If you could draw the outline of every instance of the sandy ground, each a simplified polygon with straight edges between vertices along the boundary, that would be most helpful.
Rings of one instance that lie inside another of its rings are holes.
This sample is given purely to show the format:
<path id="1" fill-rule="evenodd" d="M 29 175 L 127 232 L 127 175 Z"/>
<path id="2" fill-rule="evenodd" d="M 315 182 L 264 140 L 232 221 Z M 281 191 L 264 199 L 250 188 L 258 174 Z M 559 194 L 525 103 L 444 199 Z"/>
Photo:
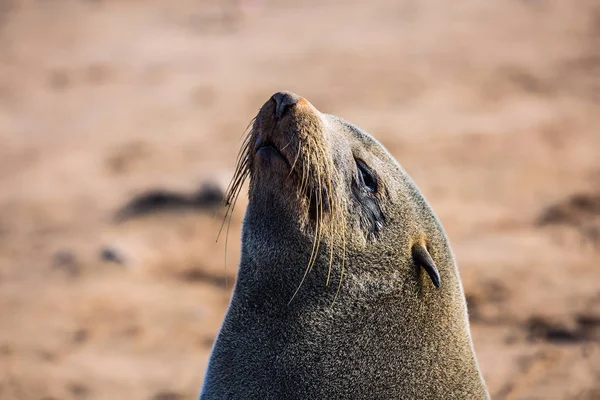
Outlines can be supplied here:
<path id="1" fill-rule="evenodd" d="M 179 212 L 163 212 L 117 221 L 114 214 L 137 194 L 156 189 L 191 195 L 206 181 L 225 186 L 232 173 L 241 134 L 262 103 L 274 92 L 288 88 L 308 98 L 317 108 L 352 121 L 381 140 L 417 182 L 445 225 L 457 257 L 469 303 L 475 348 L 494 399 L 600 399 L 600 3 L 591 0 L 403 1 L 268 1 L 0 0 L 0 399 L 194 399 L 200 388 L 211 345 L 227 306 L 236 270 L 243 203 L 234 214 L 227 252 L 223 240 L 215 243 L 220 223 L 213 211 L 191 206 Z"/>

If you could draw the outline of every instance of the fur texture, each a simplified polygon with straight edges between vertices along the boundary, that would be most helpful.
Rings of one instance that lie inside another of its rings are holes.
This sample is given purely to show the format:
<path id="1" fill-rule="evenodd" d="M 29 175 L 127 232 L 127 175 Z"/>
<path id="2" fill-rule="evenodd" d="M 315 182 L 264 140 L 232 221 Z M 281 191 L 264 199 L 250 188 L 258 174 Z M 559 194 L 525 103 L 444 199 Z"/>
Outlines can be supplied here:
<path id="1" fill-rule="evenodd" d="M 280 93 L 265 103 L 256 117 L 239 166 L 250 178 L 249 202 L 243 225 L 241 258 L 236 285 L 227 314 L 213 348 L 200 399 L 485 399 L 489 398 L 474 352 L 470 336 L 466 303 L 457 267 L 444 230 L 428 204 L 412 181 L 382 145 L 362 130 L 337 117 L 320 113 L 308 101 L 290 93 Z M 415 259 L 414 253 L 436 264 L 427 271 Z M 439 272 L 440 288 L 433 284 L 435 266 Z"/>

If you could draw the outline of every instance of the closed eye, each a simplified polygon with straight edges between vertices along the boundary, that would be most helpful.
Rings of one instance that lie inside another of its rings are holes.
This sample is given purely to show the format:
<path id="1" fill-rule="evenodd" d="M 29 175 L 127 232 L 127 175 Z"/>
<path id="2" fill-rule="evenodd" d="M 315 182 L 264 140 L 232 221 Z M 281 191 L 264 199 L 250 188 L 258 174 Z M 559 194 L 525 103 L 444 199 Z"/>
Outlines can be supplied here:
<path id="1" fill-rule="evenodd" d="M 375 175 L 367 165 L 363 161 L 356 159 L 357 168 L 358 172 L 358 179 L 362 186 L 372 193 L 376 193 L 378 185 L 377 184 L 377 179 Z"/>
<path id="2" fill-rule="evenodd" d="M 384 225 L 385 219 L 380 203 L 381 198 L 375 194 L 380 190 L 378 177 L 374 171 L 361 160 L 355 159 L 357 167 L 356 177 L 351 181 L 352 192 L 356 202 L 361 227 L 364 229 L 370 239 L 375 239 Z"/>

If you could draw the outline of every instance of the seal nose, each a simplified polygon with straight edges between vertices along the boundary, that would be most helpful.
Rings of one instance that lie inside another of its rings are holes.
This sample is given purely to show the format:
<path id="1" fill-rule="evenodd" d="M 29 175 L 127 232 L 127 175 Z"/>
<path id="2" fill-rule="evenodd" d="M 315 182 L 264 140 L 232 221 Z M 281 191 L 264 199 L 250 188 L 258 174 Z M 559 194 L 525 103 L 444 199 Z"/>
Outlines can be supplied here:
<path id="1" fill-rule="evenodd" d="M 281 119 L 287 110 L 293 106 L 299 101 L 300 97 L 294 93 L 285 91 L 280 92 L 276 93 L 272 96 L 272 99 L 275 103 L 275 113 L 276 119 Z"/>

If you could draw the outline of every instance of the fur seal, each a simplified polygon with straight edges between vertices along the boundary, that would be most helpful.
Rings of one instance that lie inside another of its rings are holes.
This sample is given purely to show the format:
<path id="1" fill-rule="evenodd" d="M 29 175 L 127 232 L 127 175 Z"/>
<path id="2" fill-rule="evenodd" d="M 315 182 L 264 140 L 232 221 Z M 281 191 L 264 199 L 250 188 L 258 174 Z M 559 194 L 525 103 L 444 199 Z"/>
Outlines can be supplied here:
<path id="1" fill-rule="evenodd" d="M 212 351 L 199 399 L 486 399 L 490 397 L 479 369 L 470 335 L 466 302 L 454 257 L 442 226 L 417 187 L 385 148 L 366 132 L 336 116 L 321 113 L 305 99 L 291 92 L 278 92 L 263 105 L 254 120 L 240 152 L 236 172 L 227 194 L 227 204 L 232 208 L 245 179 L 249 178 L 249 202 L 243 222 L 241 258 L 234 293 Z"/>

